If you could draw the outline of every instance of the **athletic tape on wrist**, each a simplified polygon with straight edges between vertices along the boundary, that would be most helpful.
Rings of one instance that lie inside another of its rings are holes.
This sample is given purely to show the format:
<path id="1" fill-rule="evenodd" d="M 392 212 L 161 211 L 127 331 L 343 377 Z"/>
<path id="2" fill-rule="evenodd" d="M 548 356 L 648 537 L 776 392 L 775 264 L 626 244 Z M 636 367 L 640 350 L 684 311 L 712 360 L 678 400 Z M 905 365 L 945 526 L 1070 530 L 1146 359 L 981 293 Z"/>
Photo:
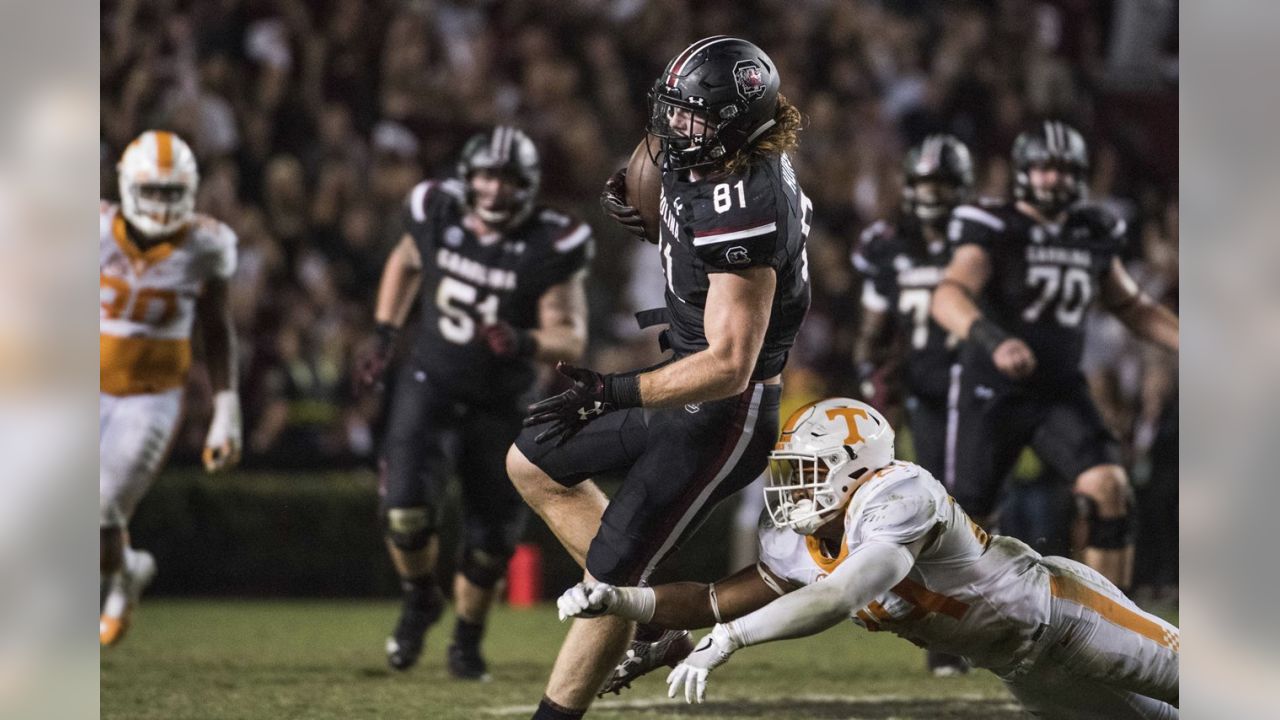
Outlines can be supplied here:
<path id="1" fill-rule="evenodd" d="M 709 597 L 709 601 L 712 613 L 716 623 L 721 623 L 723 622 L 718 604 L 718 599 L 715 587 L 715 583 L 711 583 L 708 587 Z"/>

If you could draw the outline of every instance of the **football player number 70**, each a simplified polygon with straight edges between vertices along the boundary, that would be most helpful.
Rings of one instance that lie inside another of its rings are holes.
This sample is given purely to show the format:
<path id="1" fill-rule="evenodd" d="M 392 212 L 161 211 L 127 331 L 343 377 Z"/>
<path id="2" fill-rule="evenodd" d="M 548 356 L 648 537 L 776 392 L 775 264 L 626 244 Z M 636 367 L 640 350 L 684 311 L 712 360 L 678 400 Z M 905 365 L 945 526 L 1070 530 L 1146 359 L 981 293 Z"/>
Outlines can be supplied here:
<path id="1" fill-rule="evenodd" d="M 1084 311 L 1092 298 L 1092 287 L 1090 275 L 1085 269 L 1077 267 L 1063 267 L 1055 265 L 1032 265 L 1028 267 L 1027 285 L 1040 285 L 1040 296 L 1023 310 L 1023 319 L 1027 322 L 1035 322 L 1051 303 L 1056 302 L 1056 318 L 1061 325 L 1069 327 L 1077 326 L 1083 317 Z"/>
<path id="2" fill-rule="evenodd" d="M 492 325 L 497 322 L 499 299 L 498 295 L 489 295 L 477 303 L 480 293 L 476 287 L 451 277 L 445 277 L 439 284 L 436 295 L 436 303 L 440 312 L 439 327 L 441 334 L 446 340 L 458 344 L 467 344 L 475 337 L 476 323 L 472 313 L 478 314 L 484 326 Z"/>

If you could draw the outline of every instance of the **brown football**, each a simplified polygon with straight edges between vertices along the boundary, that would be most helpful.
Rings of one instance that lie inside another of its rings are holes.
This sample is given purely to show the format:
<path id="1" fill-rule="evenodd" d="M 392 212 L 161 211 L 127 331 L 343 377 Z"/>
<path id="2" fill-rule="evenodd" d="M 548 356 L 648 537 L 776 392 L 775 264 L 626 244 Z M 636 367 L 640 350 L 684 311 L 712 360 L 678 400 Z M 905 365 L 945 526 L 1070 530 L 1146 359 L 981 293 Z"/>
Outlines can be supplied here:
<path id="1" fill-rule="evenodd" d="M 661 181 L 661 171 L 652 161 L 648 148 L 648 143 L 653 143 L 654 150 L 657 150 L 659 139 L 647 136 L 636 147 L 628 162 L 625 186 L 627 203 L 638 211 L 643 221 L 649 240 L 654 243 L 658 242 L 659 222 L 659 205 Z"/>

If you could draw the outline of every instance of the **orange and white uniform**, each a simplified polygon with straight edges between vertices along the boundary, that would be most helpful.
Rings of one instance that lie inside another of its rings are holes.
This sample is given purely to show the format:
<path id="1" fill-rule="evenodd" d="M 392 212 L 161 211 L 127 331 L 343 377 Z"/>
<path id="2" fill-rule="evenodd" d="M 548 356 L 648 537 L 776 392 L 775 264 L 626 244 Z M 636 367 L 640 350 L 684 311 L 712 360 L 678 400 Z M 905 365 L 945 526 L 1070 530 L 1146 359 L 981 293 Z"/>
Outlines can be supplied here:
<path id="1" fill-rule="evenodd" d="M 854 493 L 845 514 L 845 541 L 835 558 L 822 552 L 817 539 L 763 522 L 759 534 L 761 564 L 778 577 L 800 586 L 822 581 L 844 562 L 850 551 L 867 542 L 924 543 L 905 579 L 852 613 L 852 620 L 870 631 L 890 631 L 921 646 L 966 657 L 973 665 L 993 670 L 1028 709 L 1041 716 L 1055 718 L 1177 718 L 1179 630 L 1138 608 L 1115 586 L 1090 568 L 1065 558 L 1044 557 L 1017 539 L 986 533 L 971 521 L 926 469 L 898 461 L 879 470 Z"/>
<path id="2" fill-rule="evenodd" d="M 117 205 L 103 202 L 100 211 L 100 501 L 103 526 L 125 525 L 161 464 L 180 420 L 183 387 L 191 362 L 191 336 L 196 314 L 196 303 L 208 280 L 228 280 L 236 268 L 236 236 L 225 224 L 199 214 L 170 240 L 141 251 L 128 237 L 125 218 Z"/>

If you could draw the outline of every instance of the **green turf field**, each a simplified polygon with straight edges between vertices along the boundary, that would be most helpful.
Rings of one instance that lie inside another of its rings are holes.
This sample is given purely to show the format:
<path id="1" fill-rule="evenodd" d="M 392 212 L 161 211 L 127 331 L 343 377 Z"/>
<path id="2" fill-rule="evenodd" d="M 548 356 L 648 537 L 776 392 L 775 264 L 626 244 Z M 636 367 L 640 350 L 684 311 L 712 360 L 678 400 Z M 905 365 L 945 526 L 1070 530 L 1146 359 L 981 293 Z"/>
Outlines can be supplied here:
<path id="1" fill-rule="evenodd" d="M 398 610 L 392 602 L 345 601 L 153 601 L 142 604 L 132 633 L 121 646 L 101 652 L 101 717 L 136 720 L 330 718 L 428 719 L 527 718 L 538 700 L 566 626 L 557 622 L 551 604 L 532 610 L 496 609 L 486 646 L 494 681 L 482 684 L 453 681 L 444 670 L 443 653 L 453 621 L 447 616 L 432 633 L 421 664 L 405 675 L 387 670 L 381 646 Z M 602 720 L 678 716 L 706 718 L 863 718 L 1003 720 L 1022 717 L 996 679 L 980 670 L 960 679 L 937 680 L 924 673 L 922 651 L 890 635 L 866 633 L 848 623 L 816 638 L 745 649 L 712 675 L 706 705 L 690 706 L 665 698 L 664 672 L 646 677 L 619 698 L 599 701 L 588 717 Z"/>

